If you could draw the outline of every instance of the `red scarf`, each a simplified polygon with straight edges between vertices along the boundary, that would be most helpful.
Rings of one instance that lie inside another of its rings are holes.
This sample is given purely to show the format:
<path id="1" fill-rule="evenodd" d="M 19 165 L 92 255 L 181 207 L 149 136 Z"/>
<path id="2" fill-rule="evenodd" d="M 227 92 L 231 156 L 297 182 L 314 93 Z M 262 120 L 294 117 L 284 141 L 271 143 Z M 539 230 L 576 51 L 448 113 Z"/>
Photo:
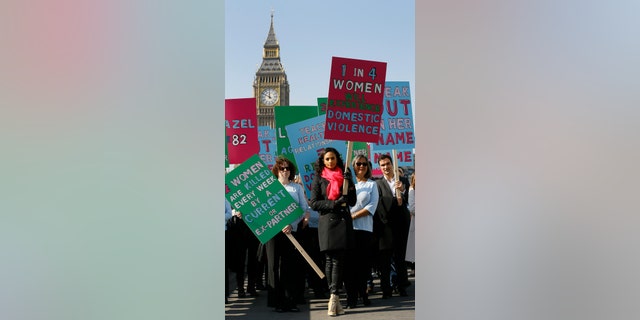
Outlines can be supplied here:
<path id="1" fill-rule="evenodd" d="M 341 194 L 341 189 L 344 179 L 342 171 L 338 166 L 334 171 L 324 166 L 321 176 L 329 181 L 329 184 L 327 188 L 327 198 L 330 200 L 335 200 L 339 198 Z"/>

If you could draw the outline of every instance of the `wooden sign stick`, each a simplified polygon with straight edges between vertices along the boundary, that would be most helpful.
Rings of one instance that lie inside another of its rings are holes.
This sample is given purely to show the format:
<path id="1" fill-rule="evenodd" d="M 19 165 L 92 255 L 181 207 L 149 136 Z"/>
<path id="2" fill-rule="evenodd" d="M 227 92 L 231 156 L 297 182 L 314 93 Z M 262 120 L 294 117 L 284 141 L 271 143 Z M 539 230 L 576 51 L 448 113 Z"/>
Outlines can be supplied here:
<path id="1" fill-rule="evenodd" d="M 321 270 L 312 259 L 306 252 L 304 249 L 294 237 L 291 233 L 285 233 L 285 234 L 309 264 L 314 270 L 320 278 L 322 280 L 325 276 L 323 272 Z"/>
<path id="2" fill-rule="evenodd" d="M 398 164 L 396 150 L 392 149 L 393 169 L 396 181 L 400 181 L 400 177 L 398 168 Z M 400 205 L 402 201 L 402 193 L 401 193 L 399 188 L 397 188 L 396 191 L 396 198 L 398 199 L 399 203 Z"/>
<path id="3" fill-rule="evenodd" d="M 352 156 L 353 150 L 353 142 L 348 140 L 347 145 L 347 150 L 345 167 L 345 171 L 349 168 L 352 160 L 353 154 Z M 343 190 L 342 194 L 347 196 L 348 192 L 348 181 L 344 179 L 343 184 Z M 342 204 L 345 205 L 347 204 Z"/>
<path id="4" fill-rule="evenodd" d="M 398 173 L 398 167 L 397 158 L 397 154 L 395 149 L 392 149 L 392 154 L 393 166 L 394 176 L 395 174 L 396 178 L 399 178 Z"/>

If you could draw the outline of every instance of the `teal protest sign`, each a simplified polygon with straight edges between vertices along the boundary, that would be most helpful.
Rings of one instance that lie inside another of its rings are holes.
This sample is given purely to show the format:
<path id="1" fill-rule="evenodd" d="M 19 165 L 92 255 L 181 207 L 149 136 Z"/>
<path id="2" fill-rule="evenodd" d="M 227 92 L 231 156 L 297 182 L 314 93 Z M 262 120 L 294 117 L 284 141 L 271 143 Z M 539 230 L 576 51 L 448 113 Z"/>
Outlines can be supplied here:
<path id="1" fill-rule="evenodd" d="M 325 121 L 325 116 L 322 115 L 291 124 L 286 127 L 292 151 L 298 164 L 297 168 L 306 191 L 306 193 L 310 198 L 313 178 L 315 172 L 314 165 L 318 158 L 321 151 L 328 147 L 332 147 L 336 149 L 345 156 L 346 146 L 344 141 L 324 139 Z"/>
<path id="2" fill-rule="evenodd" d="M 274 109 L 275 122 L 276 136 L 277 154 L 285 157 L 294 163 L 299 168 L 299 164 L 296 161 L 287 135 L 286 126 L 293 123 L 315 117 L 319 115 L 319 108 L 316 106 L 276 106 Z"/>
<path id="3" fill-rule="evenodd" d="M 415 148 L 415 138 L 410 89 L 410 83 L 407 81 L 387 81 L 385 84 L 382 119 L 380 126 L 380 136 L 378 140 L 374 145 L 375 151 L 384 150 L 389 151 L 393 149 L 398 150 L 411 150 Z"/>
<path id="4" fill-rule="evenodd" d="M 276 140 L 275 129 L 268 126 L 258 126 L 258 137 L 260 144 L 260 151 L 259 156 L 271 169 L 275 163 L 277 153 Z"/>
<path id="5" fill-rule="evenodd" d="M 225 196 L 235 210 L 242 213 L 242 218 L 263 245 L 286 226 L 301 216 L 304 212 L 273 174 L 257 154 L 251 157 L 228 173 L 225 178 Z"/>
<path id="6" fill-rule="evenodd" d="M 383 110 L 380 132 L 380 137 L 377 143 L 372 143 L 371 145 L 373 168 L 374 174 L 379 171 L 378 158 L 383 154 L 391 155 L 391 150 L 397 150 L 395 162 L 401 166 L 414 166 L 413 152 L 415 145 L 415 139 L 410 87 L 409 81 L 387 81 L 385 84 Z"/>

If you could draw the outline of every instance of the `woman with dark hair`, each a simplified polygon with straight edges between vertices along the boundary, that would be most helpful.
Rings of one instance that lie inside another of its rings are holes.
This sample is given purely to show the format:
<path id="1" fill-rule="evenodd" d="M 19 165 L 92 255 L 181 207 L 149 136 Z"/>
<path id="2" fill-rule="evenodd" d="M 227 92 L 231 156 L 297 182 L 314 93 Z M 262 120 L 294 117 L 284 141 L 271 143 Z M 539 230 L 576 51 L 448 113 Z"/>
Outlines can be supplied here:
<path id="1" fill-rule="evenodd" d="M 301 185 L 294 182 L 297 171 L 295 166 L 290 160 L 280 155 L 276 160 L 275 164 L 272 169 L 273 173 L 299 206 L 306 213 L 282 229 L 282 233 L 279 233 L 266 243 L 266 248 L 268 267 L 268 295 L 267 302 L 268 306 L 275 307 L 275 311 L 280 312 L 284 312 L 289 311 L 298 312 L 296 292 L 296 282 L 302 275 L 303 266 L 301 263 L 301 259 L 294 246 L 285 234 L 291 233 L 295 235 L 299 222 L 309 217 L 309 206 L 305 195 Z"/>
<path id="2" fill-rule="evenodd" d="M 343 278 L 345 254 L 347 250 L 353 248 L 354 242 L 353 225 L 349 206 L 355 205 L 357 200 L 355 186 L 352 180 L 350 171 L 345 169 L 343 161 L 338 151 L 334 148 L 328 147 L 320 153 L 315 166 L 315 172 L 312 184 L 310 204 L 312 209 L 320 213 L 318 225 L 318 231 L 320 251 L 325 253 L 325 273 L 331 295 L 328 306 L 328 315 L 334 316 L 345 313 L 338 297 Z M 343 182 L 347 181 L 347 192 L 343 194 Z"/>
<path id="3" fill-rule="evenodd" d="M 353 166 L 356 176 L 356 185 L 357 203 L 350 209 L 353 222 L 353 226 L 355 237 L 355 248 L 348 255 L 346 267 L 345 286 L 347 294 L 347 308 L 356 308 L 358 297 L 362 298 L 362 303 L 366 306 L 370 305 L 367 292 L 367 281 L 370 276 L 373 264 L 374 250 L 373 223 L 373 218 L 378 204 L 379 194 L 376 182 L 371 179 L 372 175 L 371 165 L 366 156 L 362 155 L 357 155 L 353 161 Z"/>

